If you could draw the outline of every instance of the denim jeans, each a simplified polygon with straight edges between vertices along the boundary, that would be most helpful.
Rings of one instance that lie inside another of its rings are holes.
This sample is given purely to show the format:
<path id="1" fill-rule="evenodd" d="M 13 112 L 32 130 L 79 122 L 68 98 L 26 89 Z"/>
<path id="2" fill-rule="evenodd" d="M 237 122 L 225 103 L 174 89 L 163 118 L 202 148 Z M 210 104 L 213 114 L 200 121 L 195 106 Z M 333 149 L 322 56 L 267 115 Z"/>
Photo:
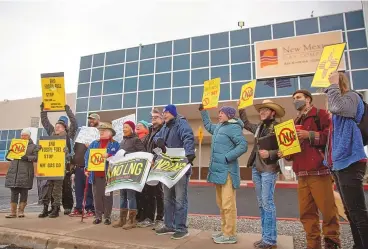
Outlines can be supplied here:
<path id="1" fill-rule="evenodd" d="M 120 208 L 123 208 L 132 210 L 136 210 L 137 208 L 136 195 L 136 191 L 128 189 L 122 189 L 124 190 L 120 190 Z"/>
<path id="2" fill-rule="evenodd" d="M 189 169 L 187 173 L 170 189 L 164 185 L 164 218 L 165 226 L 170 229 L 174 229 L 177 232 L 187 232 L 188 230 L 187 224 L 188 208 L 188 186 L 189 180 L 191 173 L 191 169 Z"/>
<path id="3" fill-rule="evenodd" d="M 274 193 L 277 176 L 277 173 L 269 172 L 258 172 L 254 166 L 252 172 L 252 178 L 255 185 L 256 194 L 261 217 L 262 237 L 263 242 L 272 245 L 276 245 L 277 241 L 276 211 L 274 200 Z"/>
<path id="4" fill-rule="evenodd" d="M 79 167 L 75 167 L 75 180 L 74 178 L 75 185 L 75 194 L 76 204 L 75 208 L 81 211 L 83 207 L 84 192 L 86 181 L 86 177 L 84 173 L 84 168 Z M 85 209 L 89 211 L 94 211 L 94 205 L 92 189 L 92 185 L 88 184 Z"/>

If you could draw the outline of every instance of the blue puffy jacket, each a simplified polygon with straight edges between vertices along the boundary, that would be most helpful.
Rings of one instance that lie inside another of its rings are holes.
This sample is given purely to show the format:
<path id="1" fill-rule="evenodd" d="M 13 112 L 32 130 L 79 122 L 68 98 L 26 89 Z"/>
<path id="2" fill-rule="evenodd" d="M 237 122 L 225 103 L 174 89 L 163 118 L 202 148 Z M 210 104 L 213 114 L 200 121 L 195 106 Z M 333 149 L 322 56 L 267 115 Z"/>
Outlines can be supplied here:
<path id="1" fill-rule="evenodd" d="M 238 158 L 247 151 L 247 142 L 242 132 L 244 124 L 240 119 L 231 119 L 227 122 L 216 124 L 212 124 L 207 111 L 201 111 L 202 118 L 205 129 L 212 135 L 211 156 L 207 181 L 216 184 L 225 184 L 229 173 L 232 180 L 233 188 L 240 188 L 240 170 L 238 162 Z"/>

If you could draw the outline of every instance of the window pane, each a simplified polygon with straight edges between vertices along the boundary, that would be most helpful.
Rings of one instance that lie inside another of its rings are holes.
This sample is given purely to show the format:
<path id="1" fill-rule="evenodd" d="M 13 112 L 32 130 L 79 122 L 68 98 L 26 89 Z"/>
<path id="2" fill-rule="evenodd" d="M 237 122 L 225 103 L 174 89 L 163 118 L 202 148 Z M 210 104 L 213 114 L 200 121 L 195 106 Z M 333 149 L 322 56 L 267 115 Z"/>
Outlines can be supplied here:
<path id="1" fill-rule="evenodd" d="M 8 132 L 7 130 L 3 130 L 1 134 L 1 140 L 7 140 Z"/>
<path id="2" fill-rule="evenodd" d="M 76 116 L 77 122 L 79 126 L 85 126 L 87 122 L 87 113 L 78 113 L 74 116 Z"/>
<path id="3" fill-rule="evenodd" d="M 150 119 L 152 109 L 150 108 L 141 108 L 137 109 L 137 120 L 144 120 L 149 121 Z"/>
<path id="4" fill-rule="evenodd" d="M 166 72 L 171 71 L 171 69 L 172 57 L 167 57 L 165 58 L 161 58 L 156 60 L 156 73 L 162 72 Z"/>
<path id="5" fill-rule="evenodd" d="M 211 66 L 221 65 L 228 64 L 229 64 L 229 50 L 227 49 L 223 49 L 225 50 L 219 50 L 211 51 Z"/>
<path id="6" fill-rule="evenodd" d="M 202 53 L 198 53 L 192 54 L 192 56 L 191 67 L 193 68 L 208 67 L 209 65 L 209 52 L 204 52 Z"/>
<path id="7" fill-rule="evenodd" d="M 230 81 L 230 77 L 229 66 L 224 66 L 220 67 L 212 67 L 211 70 L 211 79 L 213 79 L 219 77 L 221 78 L 221 82 L 228 82 Z"/>
<path id="8" fill-rule="evenodd" d="M 154 60 L 149 60 L 145 61 L 141 61 L 140 64 L 140 75 L 148 74 L 152 74 L 154 71 Z"/>
<path id="9" fill-rule="evenodd" d="M 91 70 L 89 69 L 81 71 L 80 70 L 79 77 L 79 81 L 77 82 L 81 83 L 90 82 Z"/>
<path id="10" fill-rule="evenodd" d="M 189 55 L 179 55 L 181 56 L 176 56 L 174 57 L 174 61 L 173 70 L 176 70 L 189 69 L 189 62 L 190 60 Z"/>
<path id="11" fill-rule="evenodd" d="M 350 57 L 351 65 L 351 69 L 355 69 L 368 68 L 368 50 L 366 49 L 363 50 L 351 51 L 350 52 Z"/>
<path id="12" fill-rule="evenodd" d="M 132 62 L 134 63 L 130 63 L 126 64 L 126 68 L 125 77 L 134 76 L 138 75 L 138 63 L 136 62 Z"/>
<path id="13" fill-rule="evenodd" d="M 153 92 L 151 91 L 147 92 L 142 92 L 138 93 L 138 106 L 152 106 L 153 98 Z"/>
<path id="14" fill-rule="evenodd" d="M 158 43 L 156 49 L 156 57 L 167 56 L 172 55 L 172 41 L 167 41 L 169 42 Z"/>
<path id="15" fill-rule="evenodd" d="M 15 136 L 15 130 L 9 130 L 8 136 L 8 140 L 10 140 L 14 138 Z"/>
<path id="16" fill-rule="evenodd" d="M 141 52 L 140 59 L 143 60 L 141 59 L 146 59 L 153 58 L 155 55 L 155 45 L 153 44 L 149 44 L 151 45 L 145 45 L 141 47 Z"/>
<path id="17" fill-rule="evenodd" d="M 121 109 L 122 107 L 122 94 L 118 94 L 120 95 L 103 96 L 102 103 L 102 110 L 117 109 Z"/>
<path id="18" fill-rule="evenodd" d="M 102 82 L 97 82 L 95 83 L 91 83 L 90 96 L 94 96 L 101 95 L 102 91 Z"/>
<path id="19" fill-rule="evenodd" d="M 360 71 L 354 71 L 350 73 L 352 73 L 352 77 L 353 85 L 355 90 L 362 89 L 368 89 L 368 85 L 367 81 L 368 77 L 368 70 L 362 70 Z"/>
<path id="20" fill-rule="evenodd" d="M 191 71 L 191 85 L 203 85 L 204 83 L 204 81 L 208 80 L 210 78 L 209 75 L 209 69 L 207 68 L 204 69 L 194 70 Z"/>
<path id="21" fill-rule="evenodd" d="M 90 56 L 85 56 L 81 57 L 80 64 L 80 69 L 82 69 L 91 68 L 92 60 L 92 55 L 88 55 Z"/>
<path id="22" fill-rule="evenodd" d="M 189 86 L 189 71 L 181 71 L 179 72 L 174 72 L 173 75 L 173 87 L 185 86 Z"/>
<path id="23" fill-rule="evenodd" d="M 173 95 L 172 99 L 174 104 L 190 103 L 189 102 L 189 88 L 176 88 L 178 89 L 173 89 Z"/>
<path id="24" fill-rule="evenodd" d="M 251 33 L 252 43 L 253 43 L 257 41 L 270 40 L 271 38 L 271 26 L 269 25 L 265 26 L 257 27 L 251 29 Z"/>
<path id="25" fill-rule="evenodd" d="M 127 51 L 126 57 L 126 61 L 134 61 L 138 60 L 139 56 L 139 48 L 137 47 L 133 48 L 128 48 Z"/>
<path id="26" fill-rule="evenodd" d="M 347 30 L 362 28 L 364 28 L 364 22 L 363 13 L 360 9 L 359 11 L 357 11 L 345 13 L 346 23 Z"/>
<path id="27" fill-rule="evenodd" d="M 89 92 L 90 84 L 80 84 L 79 86 L 78 84 L 77 96 L 80 97 L 87 97 L 89 96 Z"/>
<path id="28" fill-rule="evenodd" d="M 189 38 L 187 39 L 175 40 L 174 43 L 174 54 L 190 53 L 190 40 Z"/>
<path id="29" fill-rule="evenodd" d="M 16 130 L 16 133 L 15 138 L 18 138 L 19 139 L 21 134 L 21 130 Z M 35 142 L 36 142 L 36 141 L 35 140 Z"/>
<path id="30" fill-rule="evenodd" d="M 323 16 L 319 18 L 320 22 L 320 26 L 321 32 L 331 31 L 336 30 L 344 30 L 343 15 L 344 14 L 336 14 L 338 15 Z"/>
<path id="31" fill-rule="evenodd" d="M 155 77 L 155 89 L 166 88 L 170 88 L 171 86 L 171 73 L 167 73 L 169 74 L 156 74 Z"/>
<path id="32" fill-rule="evenodd" d="M 298 91 L 298 78 L 292 77 L 294 78 L 282 78 L 276 79 L 277 96 L 285 96 L 292 95 L 297 89 Z"/>
<path id="33" fill-rule="evenodd" d="M 121 79 L 117 80 L 105 81 L 103 87 L 103 95 L 119 93 L 122 93 L 123 89 L 123 79 Z"/>
<path id="34" fill-rule="evenodd" d="M 361 30 L 357 31 L 353 31 L 347 32 L 349 44 L 349 49 L 352 49 L 363 48 L 367 47 L 367 42 L 365 30 Z"/>
<path id="35" fill-rule="evenodd" d="M 275 96 L 274 87 L 274 80 L 272 79 L 268 80 L 261 80 L 257 81 L 256 86 L 255 97 L 257 98 L 266 97 L 270 97 Z"/>
<path id="36" fill-rule="evenodd" d="M 92 71 L 92 81 L 99 81 L 103 79 L 103 68 L 94 68 Z"/>
<path id="37" fill-rule="evenodd" d="M 311 85 L 312 81 L 314 76 L 313 75 L 311 76 L 306 76 L 300 77 L 300 89 L 305 89 L 312 93 L 316 93 L 318 89 L 319 88 L 312 88 Z"/>
<path id="38" fill-rule="evenodd" d="M 171 103 L 171 90 L 162 90 L 158 91 L 155 91 L 155 99 L 154 104 L 155 106 L 162 105 L 166 105 L 170 103 Z"/>
<path id="39" fill-rule="evenodd" d="M 82 99 L 77 99 L 76 104 L 76 112 L 83 112 L 88 110 L 88 98 L 80 98 Z"/>
<path id="40" fill-rule="evenodd" d="M 286 37 L 290 37 L 294 36 L 294 23 L 292 22 L 288 22 L 286 23 L 274 24 L 272 28 L 273 28 L 273 39 L 283 38 Z"/>
<path id="41" fill-rule="evenodd" d="M 120 50 L 108 52 L 106 54 L 106 65 L 116 64 L 125 62 L 125 49 Z"/>
<path id="42" fill-rule="evenodd" d="M 6 141 L 0 141 L 0 150 L 6 150 Z"/>
<path id="43" fill-rule="evenodd" d="M 209 37 L 211 37 L 211 49 L 221 48 L 228 47 L 229 47 L 229 32 L 224 32 L 222 33 L 213 34 Z"/>
<path id="44" fill-rule="evenodd" d="M 100 109 L 101 101 L 101 97 L 92 97 L 90 98 L 89 99 L 89 111 L 99 111 Z"/>
<path id="45" fill-rule="evenodd" d="M 148 75 L 150 76 L 143 76 L 139 77 L 139 90 L 149 90 L 153 89 L 153 75 Z"/>
<path id="46" fill-rule="evenodd" d="M 193 37 L 192 40 L 192 52 L 205 50 L 209 50 L 209 36 L 207 35 L 205 36 Z"/>
<path id="47" fill-rule="evenodd" d="M 296 35 L 303 35 L 307 34 L 318 33 L 318 23 L 317 18 L 311 18 L 313 19 L 308 19 L 296 21 Z"/>
<path id="48" fill-rule="evenodd" d="M 93 57 L 93 67 L 104 66 L 104 63 L 105 53 L 101 53 L 99 54 L 95 54 Z"/>
<path id="49" fill-rule="evenodd" d="M 232 97 L 233 101 L 234 99 L 238 100 L 240 96 L 242 86 L 244 85 L 244 82 L 239 82 L 241 83 L 232 83 L 231 85 Z"/>
<path id="50" fill-rule="evenodd" d="M 241 30 L 232 31 L 230 32 L 231 46 L 245 45 L 249 44 L 250 41 L 249 36 L 249 29 L 239 29 Z"/>
<path id="51" fill-rule="evenodd" d="M 121 78 L 124 76 L 124 64 L 120 64 L 118 65 L 105 67 L 105 72 L 104 79 L 108 79 Z"/>
<path id="52" fill-rule="evenodd" d="M 231 71 L 232 75 L 231 74 L 232 81 L 249 80 L 251 80 L 251 67 L 249 62 L 248 64 L 246 64 L 232 65 Z"/>
<path id="53" fill-rule="evenodd" d="M 222 100 L 230 100 L 230 84 L 221 84 L 220 89 L 220 95 L 219 99 Z"/>
<path id="54" fill-rule="evenodd" d="M 250 62 L 250 46 L 247 46 L 243 47 L 231 48 L 231 63 L 249 62 Z"/>
<path id="55" fill-rule="evenodd" d="M 137 94 L 135 93 L 130 93 L 128 94 L 124 94 L 123 99 L 123 108 L 135 108 L 136 106 L 136 98 Z"/>
<path id="56" fill-rule="evenodd" d="M 137 78 L 135 77 L 131 78 L 125 78 L 124 85 L 124 92 L 130 92 L 137 91 Z"/>

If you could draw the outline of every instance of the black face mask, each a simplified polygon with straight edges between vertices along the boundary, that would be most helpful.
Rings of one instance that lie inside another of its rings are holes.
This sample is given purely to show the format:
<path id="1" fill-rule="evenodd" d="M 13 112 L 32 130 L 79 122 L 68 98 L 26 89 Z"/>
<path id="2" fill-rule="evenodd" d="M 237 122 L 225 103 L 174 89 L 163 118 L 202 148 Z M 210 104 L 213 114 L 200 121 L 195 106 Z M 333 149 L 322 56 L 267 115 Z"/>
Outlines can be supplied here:
<path id="1" fill-rule="evenodd" d="M 306 101 L 304 100 L 295 100 L 293 103 L 296 110 L 300 111 L 306 104 Z"/>

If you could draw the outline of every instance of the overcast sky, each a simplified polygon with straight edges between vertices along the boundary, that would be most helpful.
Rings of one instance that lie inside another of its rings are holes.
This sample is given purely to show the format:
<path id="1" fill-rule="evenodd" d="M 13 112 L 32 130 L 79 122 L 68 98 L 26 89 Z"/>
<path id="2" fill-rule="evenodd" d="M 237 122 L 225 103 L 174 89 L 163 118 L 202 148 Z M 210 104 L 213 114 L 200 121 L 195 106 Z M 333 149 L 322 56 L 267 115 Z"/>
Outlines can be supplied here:
<path id="1" fill-rule="evenodd" d="M 66 92 L 76 92 L 77 86 L 80 56 L 119 49 L 168 40 L 237 29 L 237 22 L 241 20 L 245 21 L 245 26 L 250 27 L 308 18 L 314 10 L 314 16 L 319 16 L 361 9 L 361 1 L 266 1 L 244 0 L 240 1 L 222 0 L 127 0 L 111 1 L 107 0 L 95 1 L 0 1 L 0 100 L 36 97 L 41 95 L 40 80 L 40 73 L 59 72 L 65 72 Z"/>

